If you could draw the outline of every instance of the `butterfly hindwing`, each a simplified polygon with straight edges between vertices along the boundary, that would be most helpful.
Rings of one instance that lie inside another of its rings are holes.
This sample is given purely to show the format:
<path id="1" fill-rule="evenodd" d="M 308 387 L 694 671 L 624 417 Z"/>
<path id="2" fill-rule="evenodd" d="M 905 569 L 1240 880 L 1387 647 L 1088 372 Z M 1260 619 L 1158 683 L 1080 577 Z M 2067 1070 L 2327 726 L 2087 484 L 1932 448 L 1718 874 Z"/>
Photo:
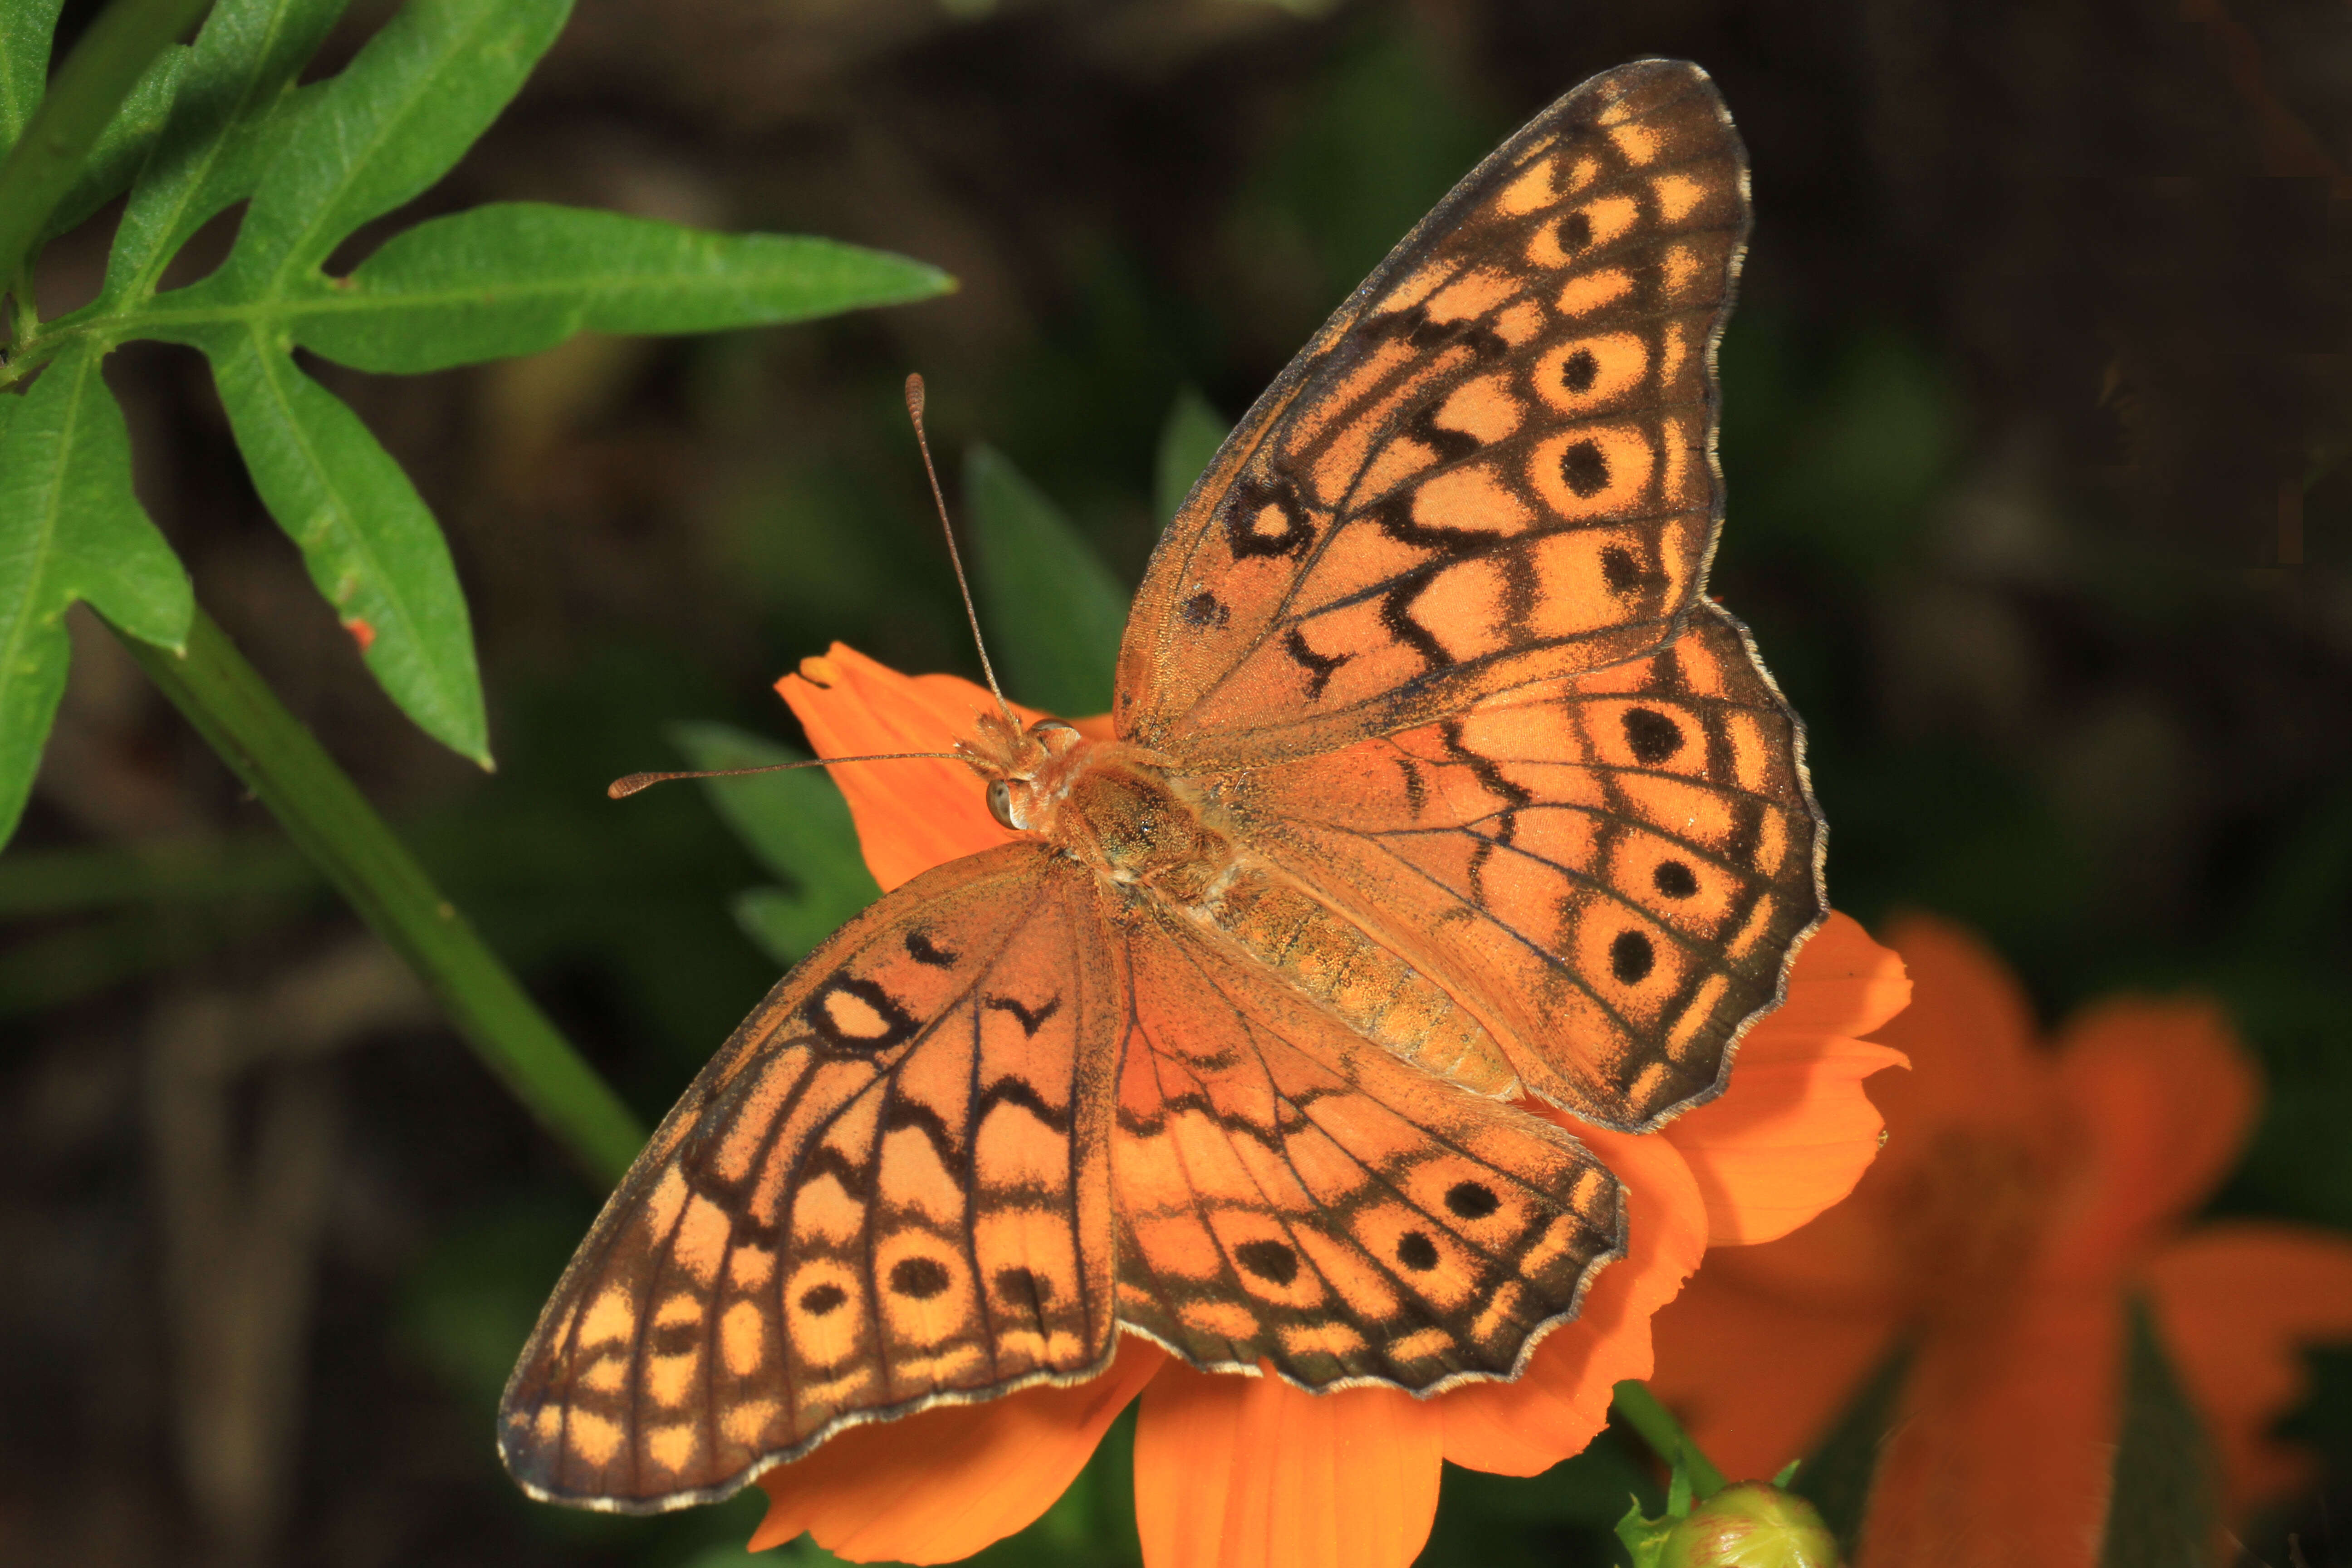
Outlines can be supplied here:
<path id="1" fill-rule="evenodd" d="M 1129 621 L 1119 668 L 1119 733 L 1190 767 L 1213 770 L 1310 753 L 1423 722 L 1516 685 L 1602 668 L 1664 641 L 1700 591 L 1723 505 L 1715 456 L 1715 341 L 1727 313 L 1748 219 L 1745 154 L 1706 73 L 1685 62 L 1643 61 L 1593 79 L 1552 106 L 1469 175 L 1348 301 L 1238 426 L 1162 539 Z"/>
<path id="2" fill-rule="evenodd" d="M 1516 689 L 1447 720 L 1293 763 L 1250 771 L 1219 785 L 1216 795 L 1261 853 L 1357 919 L 1469 1004 L 1495 1034 L 1528 1089 L 1605 1127 L 1641 1131 L 1719 1091 L 1739 1032 L 1776 1004 L 1798 944 L 1827 911 L 1818 866 L 1822 834 L 1803 769 L 1801 729 L 1730 616 L 1702 600 L 1680 637 L 1651 656 L 1567 680 Z"/>
<path id="3" fill-rule="evenodd" d="M 1090 877 L 1032 842 L 950 861 L 881 900 L 788 975 L 690 1087 L 615 1193 L 552 1295 L 504 1397 L 499 1435 L 508 1467 L 533 1495 L 634 1511 L 725 1495 L 768 1463 L 803 1451 L 845 1424 L 1093 1373 L 1108 1362 L 1113 1333 L 1109 1130 L 1119 1009 Z"/>
<path id="4" fill-rule="evenodd" d="M 1114 1146 L 1120 1320 L 1203 1368 L 1254 1369 L 1264 1360 L 1290 1380 L 1316 1389 L 1368 1381 L 1428 1392 L 1467 1376 L 1510 1377 L 1542 1329 L 1573 1313 L 1591 1278 L 1623 1247 L 1623 1193 L 1616 1179 L 1568 1134 L 1524 1111 L 1474 1096 L 1369 1044 L 1267 973 L 1179 917 L 1140 907 L 1118 923 L 1131 992 Z"/>

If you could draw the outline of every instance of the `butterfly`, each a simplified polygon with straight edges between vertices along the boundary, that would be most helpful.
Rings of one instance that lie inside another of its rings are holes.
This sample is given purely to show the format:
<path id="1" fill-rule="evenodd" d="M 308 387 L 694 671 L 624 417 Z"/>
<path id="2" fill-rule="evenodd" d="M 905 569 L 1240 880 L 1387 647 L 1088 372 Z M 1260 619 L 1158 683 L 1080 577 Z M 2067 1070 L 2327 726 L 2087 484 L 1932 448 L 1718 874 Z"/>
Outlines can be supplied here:
<path id="1" fill-rule="evenodd" d="M 1574 1136 L 1513 1102 L 1530 1098 L 1605 1128 L 1647 1131 L 1722 1091 L 1741 1032 L 1780 1001 L 1796 949 L 1823 917 L 1822 826 L 1802 762 L 1802 731 L 1738 623 L 1703 593 L 1722 513 L 1714 361 L 1750 222 L 1745 153 L 1713 83 L 1693 64 L 1646 59 L 1598 76 L 1555 102 L 1471 173 L 1345 302 L 1236 426 L 1162 536 L 1133 607 L 1116 668 L 1115 741 L 984 711 L 959 750 L 1011 842 L 935 868 L 885 896 L 794 968 L 730 1038 L 656 1132 L 560 1279 L 503 1397 L 499 1433 L 509 1470 L 536 1498 L 635 1512 L 716 1500 L 851 1425 L 1098 1375 L 1131 1332 L 1203 1369 L 1273 1373 L 1310 1390 L 1375 1384 L 1423 1393 L 1512 1375 L 1625 1245 L 1624 1189 Z"/>

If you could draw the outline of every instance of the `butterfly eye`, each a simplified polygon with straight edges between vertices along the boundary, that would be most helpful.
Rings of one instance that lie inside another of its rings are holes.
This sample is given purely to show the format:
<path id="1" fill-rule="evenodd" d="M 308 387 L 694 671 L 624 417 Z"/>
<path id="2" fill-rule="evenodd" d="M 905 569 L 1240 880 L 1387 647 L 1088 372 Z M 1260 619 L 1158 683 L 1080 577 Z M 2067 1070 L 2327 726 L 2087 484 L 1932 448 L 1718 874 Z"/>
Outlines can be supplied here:
<path id="1" fill-rule="evenodd" d="M 1040 719 L 1030 726 L 1029 732 L 1032 737 L 1042 739 L 1053 734 L 1064 734 L 1074 735 L 1077 733 L 1074 726 L 1056 719 Z"/>
<path id="2" fill-rule="evenodd" d="M 986 803 L 992 816 L 1005 828 L 1017 831 L 1019 826 L 1013 817 L 1011 794 L 1009 784 L 1006 780 L 999 779 L 990 782 L 986 793 Z"/>

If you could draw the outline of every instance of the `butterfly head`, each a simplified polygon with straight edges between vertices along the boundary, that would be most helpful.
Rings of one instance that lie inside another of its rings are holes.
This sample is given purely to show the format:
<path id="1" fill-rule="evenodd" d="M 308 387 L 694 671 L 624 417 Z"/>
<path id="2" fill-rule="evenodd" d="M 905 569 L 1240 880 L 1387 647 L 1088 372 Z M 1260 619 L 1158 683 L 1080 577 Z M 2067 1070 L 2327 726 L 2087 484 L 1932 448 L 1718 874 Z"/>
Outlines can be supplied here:
<path id="1" fill-rule="evenodd" d="M 999 713 L 984 712 L 978 719 L 979 735 L 958 743 L 957 752 L 986 782 L 986 801 L 992 816 L 1003 827 L 1022 832 L 1047 834 L 1087 742 L 1074 727 L 1057 719 L 1041 719 L 1023 730 Z"/>

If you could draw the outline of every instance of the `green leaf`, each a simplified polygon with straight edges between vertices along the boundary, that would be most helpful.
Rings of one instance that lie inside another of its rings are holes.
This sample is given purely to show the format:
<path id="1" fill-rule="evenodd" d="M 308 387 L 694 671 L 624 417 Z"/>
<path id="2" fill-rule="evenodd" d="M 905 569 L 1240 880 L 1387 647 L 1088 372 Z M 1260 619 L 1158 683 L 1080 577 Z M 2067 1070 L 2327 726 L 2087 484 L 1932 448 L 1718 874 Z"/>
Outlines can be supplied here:
<path id="1" fill-rule="evenodd" d="M 1161 433 L 1156 463 L 1155 508 L 1160 523 L 1163 528 L 1173 517 L 1231 431 L 1230 427 L 1196 389 L 1187 386 L 1180 390 Z"/>
<path id="2" fill-rule="evenodd" d="M 855 309 L 927 298 L 952 288 L 949 276 L 923 263 L 824 239 L 764 235 L 724 236 L 607 212 L 532 204 L 485 205 L 425 223 L 394 237 L 330 291 L 294 309 L 289 327 L 298 342 L 331 359 L 374 373 L 415 373 L 548 349 L 575 332 L 687 333 L 801 321 Z"/>
<path id="3" fill-rule="evenodd" d="M 68 231 L 131 184 L 163 127 L 192 50 L 173 44 L 158 56 L 110 121 L 84 162 L 80 172 L 51 214 L 42 236 L 43 241 Z"/>
<path id="4" fill-rule="evenodd" d="M 2162 1343 L 2147 1300 L 2141 1297 L 2131 1303 L 2123 1418 L 2101 1560 L 2102 1568 L 2202 1568 L 2211 1561 L 2219 1523 L 2213 1465 L 2205 1430 Z"/>
<path id="5" fill-rule="evenodd" d="M 291 84 L 341 15 L 346 0 L 222 0 L 192 46 L 164 132 L 140 173 L 115 238 L 98 310 L 113 310 L 145 299 L 177 250 L 211 217 L 249 195 L 296 116 L 288 111 L 317 95 L 297 94 Z"/>
<path id="6" fill-rule="evenodd" d="M 44 95 L 55 27 L 63 0 L 0 0 L 0 155 L 10 150 Z"/>
<path id="7" fill-rule="evenodd" d="M 410 0 L 310 103 L 259 179 L 230 258 L 213 280 L 228 298 L 251 299 L 276 292 L 289 280 L 315 271 L 339 242 L 361 224 L 399 206 L 437 181 L 496 119 L 560 30 L 570 12 L 570 0 Z"/>
<path id="8" fill-rule="evenodd" d="M 0 279 L 14 279 L 81 173 L 89 155 L 158 58 L 208 11 L 213 0 L 116 0 L 97 16 L 51 79 L 0 164 Z M 12 98 L 23 98 L 30 76 L 22 58 L 5 63 Z"/>
<path id="9" fill-rule="evenodd" d="M 88 346 L 69 350 L 50 364 L 25 395 L 0 397 L 0 842 L 14 832 L 65 682 L 68 647 L 62 616 L 73 600 L 87 600 L 126 632 L 161 647 L 184 647 L 194 610 L 191 587 L 175 557 L 131 493 L 127 429 L 100 371 L 100 353 Z"/>
<path id="10" fill-rule="evenodd" d="M 234 433 L 268 508 L 303 552 L 312 580 L 362 647 L 365 662 L 388 694 L 427 733 L 486 767 L 490 766 L 485 712 L 464 596 L 446 543 L 431 515 L 405 475 L 351 410 L 254 331 L 208 334 L 204 341 Z"/>
<path id="11" fill-rule="evenodd" d="M 1798 1468 L 1793 1490 L 1813 1503 L 1848 1556 L 1856 1551 L 1882 1448 L 1897 1420 L 1910 1362 L 1909 1346 L 1899 1345 L 1888 1353 L 1853 1394 L 1832 1427 Z"/>
<path id="12" fill-rule="evenodd" d="M 965 490 L 975 543 L 974 587 L 1008 696 L 1050 712 L 1072 717 L 1102 713 L 1110 708 L 1115 667 L 1129 597 L 1063 513 L 999 452 L 979 445 L 966 458 Z"/>
<path id="13" fill-rule="evenodd" d="M 856 827 L 846 802 L 824 769 L 809 768 L 740 778 L 700 781 L 720 816 L 766 869 L 792 884 L 790 889 L 758 889 L 739 896 L 733 912 L 748 935 L 782 963 L 794 963 L 880 894 L 859 850 Z M 695 769 L 740 768 L 804 760 L 807 754 L 724 724 L 703 722 L 674 725 L 669 736 Z"/>

